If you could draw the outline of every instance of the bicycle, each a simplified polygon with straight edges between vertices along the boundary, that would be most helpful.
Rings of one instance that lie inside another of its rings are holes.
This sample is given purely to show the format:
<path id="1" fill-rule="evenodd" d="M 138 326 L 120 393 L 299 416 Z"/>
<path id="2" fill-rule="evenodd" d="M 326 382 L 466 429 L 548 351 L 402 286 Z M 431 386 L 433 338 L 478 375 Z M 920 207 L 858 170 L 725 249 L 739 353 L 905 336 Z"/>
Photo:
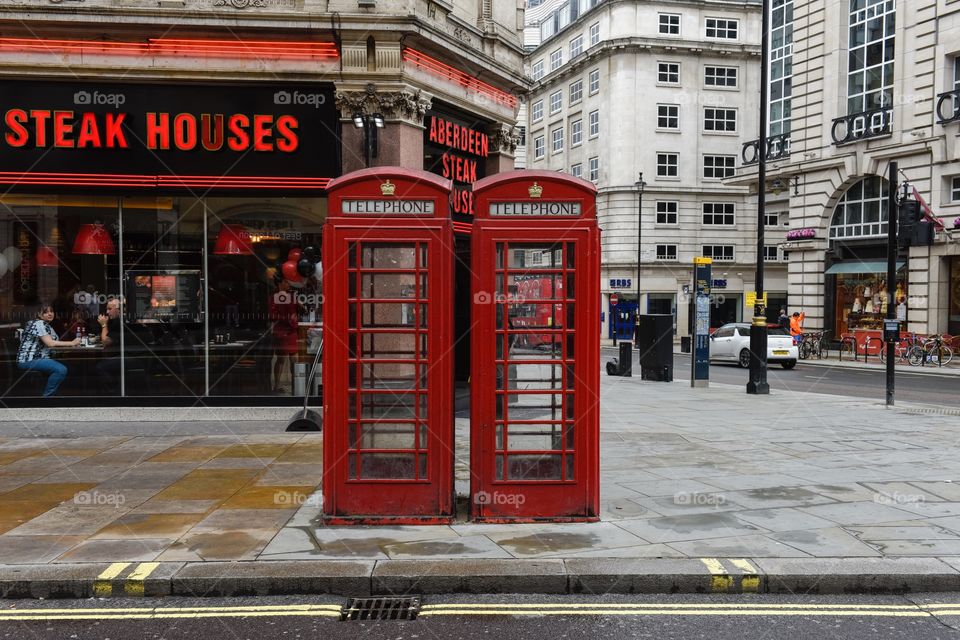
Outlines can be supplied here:
<path id="1" fill-rule="evenodd" d="M 914 356 L 921 350 L 920 343 L 920 339 L 914 334 L 910 334 L 902 338 L 898 338 L 895 342 L 894 349 L 894 362 L 901 364 L 909 364 L 912 366 L 919 364 L 919 360 L 914 364 Z M 887 351 L 885 343 L 879 354 L 880 361 L 885 364 L 887 360 Z"/>
<path id="2" fill-rule="evenodd" d="M 951 336 L 944 334 L 930 336 L 922 341 L 920 348 L 913 355 L 913 359 L 917 361 L 915 363 L 912 359 L 910 364 L 923 366 L 926 363 L 937 364 L 937 366 L 944 366 L 951 362 L 953 355 L 953 351 L 948 343 L 954 339 Z"/>
<path id="3" fill-rule="evenodd" d="M 827 332 L 811 332 L 798 335 L 799 342 L 798 347 L 799 355 L 800 359 L 808 359 L 816 354 L 818 359 L 822 359 L 824 348 L 824 340 Z"/>

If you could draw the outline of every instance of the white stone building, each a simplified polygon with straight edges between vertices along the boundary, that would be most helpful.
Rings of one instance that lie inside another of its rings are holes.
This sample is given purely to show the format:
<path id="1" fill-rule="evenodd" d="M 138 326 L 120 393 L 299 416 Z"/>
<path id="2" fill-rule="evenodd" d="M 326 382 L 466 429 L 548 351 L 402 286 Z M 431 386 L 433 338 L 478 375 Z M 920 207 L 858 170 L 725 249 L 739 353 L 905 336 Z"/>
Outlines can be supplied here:
<path id="1" fill-rule="evenodd" d="M 774 107 L 767 186 L 773 212 L 789 210 L 791 235 L 806 237 L 782 244 L 789 255 L 789 301 L 792 308 L 806 311 L 806 328 L 830 330 L 832 338 L 859 332 L 861 345 L 867 331 L 879 329 L 885 308 L 883 290 L 895 287 L 906 304 L 899 308 L 903 328 L 912 332 L 960 334 L 960 235 L 953 223 L 960 214 L 960 36 L 960 3 L 941 0 L 773 0 L 774 24 L 793 33 L 792 48 L 783 46 L 776 30 L 772 42 L 774 66 L 781 57 L 793 62 L 784 66 L 784 77 L 792 77 L 792 96 L 784 97 L 786 108 Z M 897 283 L 886 283 L 887 179 L 889 162 L 896 160 L 902 173 L 897 182 L 910 182 L 946 226 L 931 247 L 913 247 L 900 256 Z M 734 184 L 757 186 L 756 168 L 748 164 Z M 756 156 L 755 144 L 743 152 L 749 160 Z M 780 195 L 769 193 L 776 182 Z"/>
<path id="2" fill-rule="evenodd" d="M 745 306 L 745 292 L 753 290 L 756 255 L 756 209 L 747 187 L 723 182 L 735 173 L 744 141 L 757 138 L 760 22 L 760 2 L 677 1 L 557 0 L 527 9 L 526 41 L 528 70 L 535 84 L 527 99 L 527 168 L 562 170 L 595 182 L 599 189 L 598 211 L 603 232 L 602 281 L 604 319 L 603 338 L 612 338 L 624 310 L 631 314 L 619 333 L 629 335 L 636 306 L 638 239 L 638 173 L 643 172 L 641 269 L 639 273 L 643 312 L 676 314 L 678 335 L 688 335 L 685 290 L 691 282 L 693 257 L 706 255 L 714 257 L 714 325 L 751 317 Z M 777 261 L 777 243 L 784 241 L 785 216 L 771 230 L 766 284 L 772 306 L 786 300 L 786 267 Z M 609 304 L 612 292 L 620 298 L 616 309 Z"/>

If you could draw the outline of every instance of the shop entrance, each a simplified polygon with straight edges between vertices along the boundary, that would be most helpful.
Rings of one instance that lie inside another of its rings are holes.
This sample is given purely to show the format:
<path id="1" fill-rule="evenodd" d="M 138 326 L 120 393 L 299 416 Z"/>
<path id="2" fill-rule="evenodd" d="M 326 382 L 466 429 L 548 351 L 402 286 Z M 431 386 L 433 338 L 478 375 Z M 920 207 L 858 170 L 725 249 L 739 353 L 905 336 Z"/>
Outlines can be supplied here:
<path id="1" fill-rule="evenodd" d="M 711 307 L 710 328 L 716 328 L 722 325 L 739 321 L 740 305 L 741 296 L 737 294 L 732 294 L 722 293 L 715 296 Z"/>
<path id="2" fill-rule="evenodd" d="M 619 341 L 632 341 L 634 337 L 636 322 L 636 318 L 638 303 L 634 300 L 625 300 L 623 296 L 618 293 L 619 299 L 617 305 L 608 304 L 608 310 L 610 321 L 608 327 L 608 338 L 613 339 L 614 337 Z"/>

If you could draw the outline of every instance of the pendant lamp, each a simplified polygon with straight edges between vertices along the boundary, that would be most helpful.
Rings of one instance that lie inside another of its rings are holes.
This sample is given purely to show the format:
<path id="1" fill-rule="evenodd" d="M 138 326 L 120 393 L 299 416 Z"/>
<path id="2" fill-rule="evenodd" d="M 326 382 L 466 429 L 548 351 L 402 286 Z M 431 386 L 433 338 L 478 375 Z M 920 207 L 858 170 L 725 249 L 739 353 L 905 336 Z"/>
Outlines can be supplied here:
<path id="1" fill-rule="evenodd" d="M 59 261 L 56 251 L 52 248 L 46 245 L 41 245 L 36 254 L 36 262 L 38 267 L 45 268 L 57 268 Z"/>
<path id="2" fill-rule="evenodd" d="M 73 244 L 73 253 L 81 255 L 111 255 L 115 253 L 115 245 L 109 233 L 101 223 L 82 224 Z"/>
<path id="3" fill-rule="evenodd" d="M 254 252 L 251 243 L 250 236 L 243 225 L 235 224 L 223 224 L 220 229 L 215 245 L 214 250 L 214 255 L 253 255 Z"/>

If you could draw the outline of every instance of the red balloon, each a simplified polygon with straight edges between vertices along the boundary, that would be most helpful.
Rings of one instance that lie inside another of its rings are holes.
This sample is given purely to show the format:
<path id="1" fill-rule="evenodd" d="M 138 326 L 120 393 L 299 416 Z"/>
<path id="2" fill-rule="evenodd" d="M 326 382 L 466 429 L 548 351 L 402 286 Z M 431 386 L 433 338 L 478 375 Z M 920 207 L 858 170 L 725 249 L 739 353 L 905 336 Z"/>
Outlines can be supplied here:
<path id="1" fill-rule="evenodd" d="M 298 248 L 292 248 L 288 253 L 288 260 L 295 263 L 299 261 L 302 255 L 302 249 Z"/>
<path id="2" fill-rule="evenodd" d="M 282 264 L 282 271 L 284 278 L 292 282 L 301 282 L 304 278 L 297 272 L 297 263 L 291 259 Z"/>

